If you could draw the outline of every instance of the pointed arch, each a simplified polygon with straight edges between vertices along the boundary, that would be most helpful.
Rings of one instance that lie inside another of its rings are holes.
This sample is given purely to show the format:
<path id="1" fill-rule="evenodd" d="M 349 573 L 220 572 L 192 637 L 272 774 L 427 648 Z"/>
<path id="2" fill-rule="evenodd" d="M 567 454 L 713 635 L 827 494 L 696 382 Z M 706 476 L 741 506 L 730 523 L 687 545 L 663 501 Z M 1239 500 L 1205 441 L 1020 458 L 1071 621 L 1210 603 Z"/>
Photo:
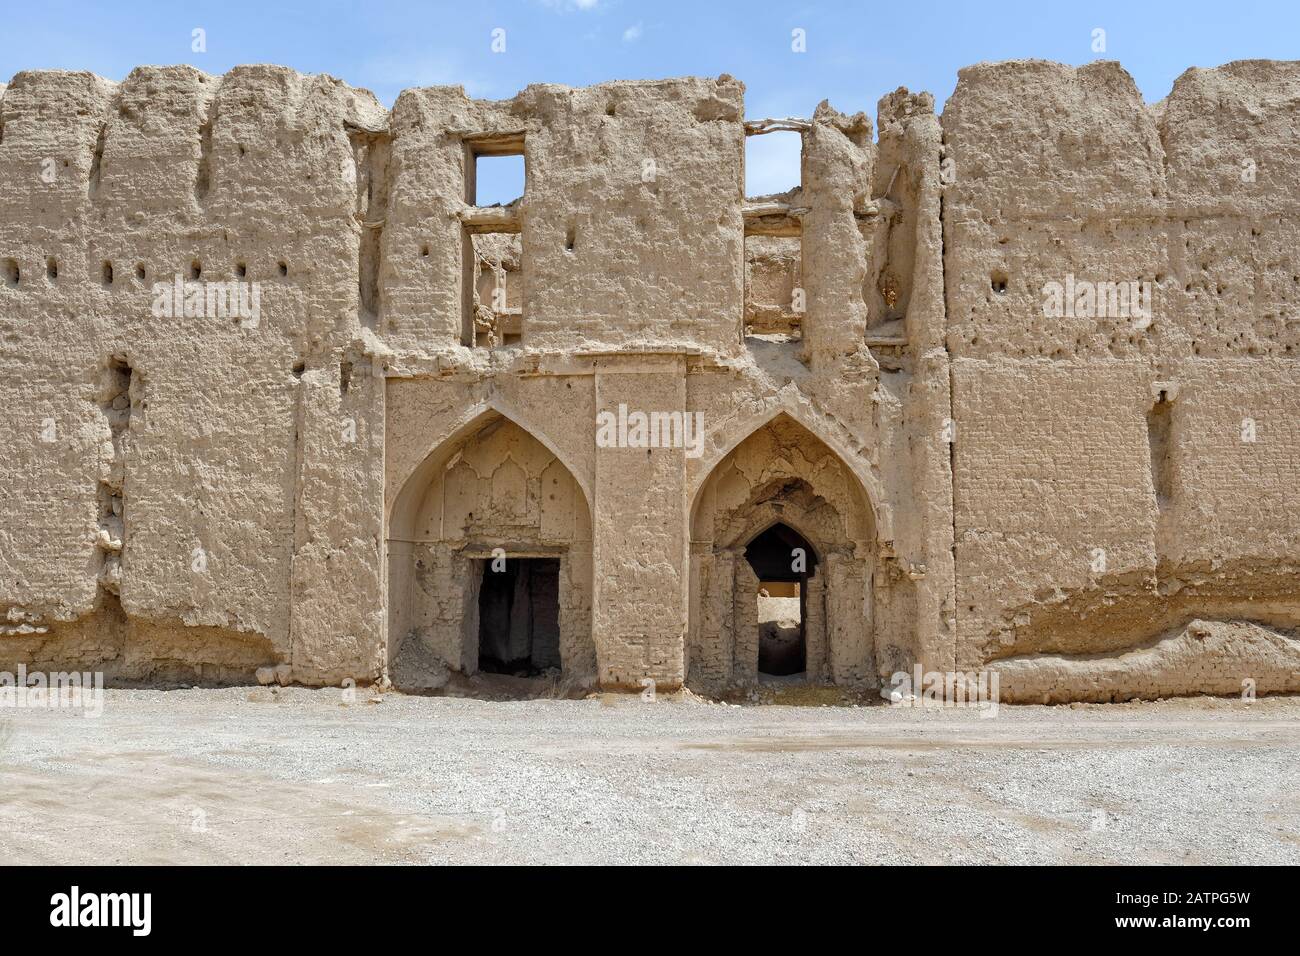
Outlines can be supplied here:
<path id="1" fill-rule="evenodd" d="M 500 645 L 515 649 L 519 637 L 530 661 L 557 660 L 568 675 L 585 676 L 595 671 L 590 615 L 592 514 L 589 484 L 571 467 L 556 444 L 510 407 L 495 398 L 470 408 L 431 442 L 397 488 L 386 510 L 385 551 L 390 678 L 400 685 L 416 689 L 446 668 L 472 674 Z M 509 556 L 508 574 L 517 590 L 498 593 L 485 585 L 487 567 L 499 552 Z M 508 639 L 499 633 L 500 615 L 480 618 L 480 596 L 490 610 L 523 599 L 525 611 L 504 618 L 511 631 Z"/>
<path id="2" fill-rule="evenodd" d="M 783 417 L 788 418 L 823 443 L 838 459 L 842 467 L 855 479 L 870 513 L 877 538 L 883 541 L 893 540 L 892 515 L 886 503 L 882 483 L 874 473 L 833 429 L 824 422 L 822 416 L 806 411 L 801 403 L 779 395 L 740 419 L 727 419 L 709 432 L 704 443 L 704 453 L 692 462 L 693 466 L 687 475 L 688 513 L 689 527 L 693 528 L 702 493 L 718 468 L 736 448 L 764 428 Z"/>
<path id="3" fill-rule="evenodd" d="M 857 467 L 832 428 L 815 416 L 811 422 L 787 403 L 776 402 L 714 433 L 690 483 L 691 579 L 691 625 L 688 634 L 688 679 L 701 687 L 745 686 L 758 679 L 765 640 L 773 636 L 756 614 L 765 613 L 756 578 L 746 559 L 747 546 L 775 525 L 782 524 L 808 543 L 818 557 L 816 574 L 806 577 L 799 620 L 808 680 L 868 685 L 875 677 L 873 578 L 883 533 L 887 533 L 887 510 L 880 505 L 879 487 L 869 469 Z"/>
<path id="4" fill-rule="evenodd" d="M 821 556 L 826 553 L 826 547 L 799 517 L 783 513 L 771 512 L 762 516 L 761 522 L 747 528 L 741 538 L 742 547 L 747 547 L 757 538 L 778 525 L 783 525 L 792 530 L 806 541 L 812 549 L 817 561 L 821 561 Z"/>
<path id="5" fill-rule="evenodd" d="M 589 481 L 580 469 L 575 469 L 564 453 L 544 431 L 539 429 L 515 408 L 496 396 L 473 406 L 456 420 L 444 435 L 431 442 L 419 462 L 403 480 L 397 493 L 387 505 L 385 520 L 385 533 L 388 538 L 403 537 L 413 525 L 424 494 L 433 478 L 449 462 L 465 441 L 477 434 L 497 418 L 509 421 L 546 448 L 566 470 L 573 479 L 582 495 L 587 521 L 591 520 L 592 493 Z"/>

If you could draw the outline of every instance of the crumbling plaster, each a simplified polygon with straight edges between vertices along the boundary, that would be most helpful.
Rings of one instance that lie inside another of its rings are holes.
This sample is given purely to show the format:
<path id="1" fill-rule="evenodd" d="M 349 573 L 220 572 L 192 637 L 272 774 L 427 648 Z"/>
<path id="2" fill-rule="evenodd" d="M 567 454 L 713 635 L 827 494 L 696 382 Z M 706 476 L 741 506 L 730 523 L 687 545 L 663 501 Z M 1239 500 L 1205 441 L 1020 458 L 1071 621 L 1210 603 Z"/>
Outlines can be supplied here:
<path id="1" fill-rule="evenodd" d="M 274 66 L 239 67 L 218 78 L 187 67 L 139 67 L 119 85 L 86 73 L 22 72 L 0 89 L 0 355 L 9 507 L 0 528 L 0 664 L 99 665 L 118 680 L 239 680 L 270 666 L 280 679 L 312 684 L 398 679 L 401 647 L 420 649 L 405 673 L 420 686 L 475 667 L 470 564 L 494 543 L 517 555 L 561 553 L 561 652 L 567 677 L 617 688 L 749 683 L 753 574 L 705 529 L 724 472 L 775 434 L 777 452 L 730 526 L 759 531 L 779 514 L 815 525 L 829 494 L 843 526 L 815 580 L 816 679 L 873 687 L 897 669 L 1007 668 L 1009 697 L 1062 699 L 1225 691 L 1267 658 L 1270 689 L 1300 689 L 1274 659 L 1295 642 L 1300 524 L 1298 169 L 1300 67 L 1258 60 L 1185 73 L 1162 103 L 1146 105 L 1120 65 L 1018 61 L 965 68 L 940 118 L 929 95 L 899 90 L 880 100 L 876 122 L 823 105 L 803 121 L 802 185 L 788 194 L 747 201 L 742 188 L 747 121 L 741 83 L 730 77 L 530 87 L 508 101 L 473 101 L 458 86 L 406 90 L 388 112 L 364 89 Z M 449 468 L 479 460 L 489 510 L 500 518 L 492 482 L 525 488 L 530 518 L 435 530 L 428 515 L 447 506 Z M 1044 315 L 1043 287 L 1068 280 L 1150 283 L 1152 315 Z M 599 447 L 594 422 L 623 408 L 699 415 L 698 447 Z M 255 285 L 258 315 L 159 314 L 156 283 Z M 514 152 L 526 160 L 526 193 L 510 207 L 474 206 L 474 156 Z M 544 474 L 564 500 L 564 534 L 543 513 Z M 1164 653 L 1158 681 L 1131 673 Z M 516 451 L 492 459 L 487 446 L 505 434 Z M 1232 639 L 1196 655 L 1215 627 Z M 506 275 L 507 298 L 483 302 Z"/>

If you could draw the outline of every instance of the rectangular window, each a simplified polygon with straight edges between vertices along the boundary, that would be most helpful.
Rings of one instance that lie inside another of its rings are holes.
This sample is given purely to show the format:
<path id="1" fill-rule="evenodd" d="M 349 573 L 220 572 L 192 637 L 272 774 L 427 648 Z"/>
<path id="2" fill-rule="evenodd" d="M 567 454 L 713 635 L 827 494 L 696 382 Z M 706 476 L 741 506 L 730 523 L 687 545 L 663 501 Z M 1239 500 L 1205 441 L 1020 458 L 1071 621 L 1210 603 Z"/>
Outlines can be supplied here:
<path id="1" fill-rule="evenodd" d="M 802 159 L 802 133 L 796 130 L 780 129 L 747 135 L 745 142 L 745 196 L 755 198 L 784 194 L 801 187 L 802 179 L 801 167 Z"/>
<path id="2" fill-rule="evenodd" d="M 746 341 L 795 342 L 802 340 L 806 300 L 803 283 L 802 232 L 802 131 L 805 121 L 763 120 L 746 124 L 745 163 L 745 191 L 744 296 L 744 334 Z"/>
<path id="3" fill-rule="evenodd" d="M 484 207 L 497 205 L 506 207 L 522 198 L 525 186 L 525 170 L 523 153 L 504 155 L 475 154 L 474 175 L 474 205 Z"/>
<path id="4" fill-rule="evenodd" d="M 462 341 L 470 347 L 496 348 L 522 344 L 524 329 L 522 306 L 522 271 L 523 259 L 520 205 L 526 189 L 527 176 L 523 134 L 496 134 L 466 138 L 465 166 L 466 201 L 471 207 L 464 221 L 463 247 L 464 251 L 463 292 L 465 313 Z"/>

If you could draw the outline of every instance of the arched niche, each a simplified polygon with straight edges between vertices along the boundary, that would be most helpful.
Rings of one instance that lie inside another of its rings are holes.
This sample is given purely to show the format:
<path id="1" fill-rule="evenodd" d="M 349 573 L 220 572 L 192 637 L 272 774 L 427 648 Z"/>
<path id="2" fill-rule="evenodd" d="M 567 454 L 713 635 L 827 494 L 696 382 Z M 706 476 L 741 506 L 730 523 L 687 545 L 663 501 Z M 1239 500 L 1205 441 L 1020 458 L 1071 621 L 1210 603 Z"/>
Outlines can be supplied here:
<path id="1" fill-rule="evenodd" d="M 481 669 L 536 672 L 558 665 L 566 676 L 582 678 L 595 673 L 595 655 L 591 632 L 591 511 L 587 496 L 569 468 L 546 443 L 498 410 L 485 410 L 430 452 L 405 482 L 389 510 L 388 563 L 389 665 L 394 683 L 416 689 L 436 684 L 447 668 L 470 675 Z"/>
<path id="2" fill-rule="evenodd" d="M 700 485 L 691 509 L 691 625 L 688 638 L 687 683 L 709 690 L 751 684 L 759 677 L 760 635 L 760 580 L 745 551 L 771 527 L 785 526 L 809 544 L 815 559 L 799 583 L 807 681 L 867 685 L 876 681 L 871 600 L 876 534 L 871 503 L 859 479 L 826 443 L 788 415 L 780 414 L 758 427 L 721 458 Z"/>

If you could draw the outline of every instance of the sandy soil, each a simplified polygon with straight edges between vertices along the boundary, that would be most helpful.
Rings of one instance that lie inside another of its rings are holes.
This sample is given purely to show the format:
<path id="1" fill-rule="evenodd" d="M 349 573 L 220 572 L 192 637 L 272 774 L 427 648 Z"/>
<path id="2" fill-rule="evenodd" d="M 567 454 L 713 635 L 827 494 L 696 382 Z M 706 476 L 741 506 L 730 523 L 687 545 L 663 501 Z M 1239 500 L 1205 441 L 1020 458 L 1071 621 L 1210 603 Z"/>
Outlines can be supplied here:
<path id="1" fill-rule="evenodd" d="M 19 709 L 0 710 L 0 863 L 360 863 L 364 862 L 695 863 L 847 862 L 1074 863 L 1300 863 L 1300 699 L 1181 700 L 1142 704 L 1002 708 L 997 716 L 886 707 L 734 706 L 687 698 L 496 701 L 357 692 L 351 702 L 338 690 L 232 688 L 164 691 L 108 690 L 102 716 Z"/>

